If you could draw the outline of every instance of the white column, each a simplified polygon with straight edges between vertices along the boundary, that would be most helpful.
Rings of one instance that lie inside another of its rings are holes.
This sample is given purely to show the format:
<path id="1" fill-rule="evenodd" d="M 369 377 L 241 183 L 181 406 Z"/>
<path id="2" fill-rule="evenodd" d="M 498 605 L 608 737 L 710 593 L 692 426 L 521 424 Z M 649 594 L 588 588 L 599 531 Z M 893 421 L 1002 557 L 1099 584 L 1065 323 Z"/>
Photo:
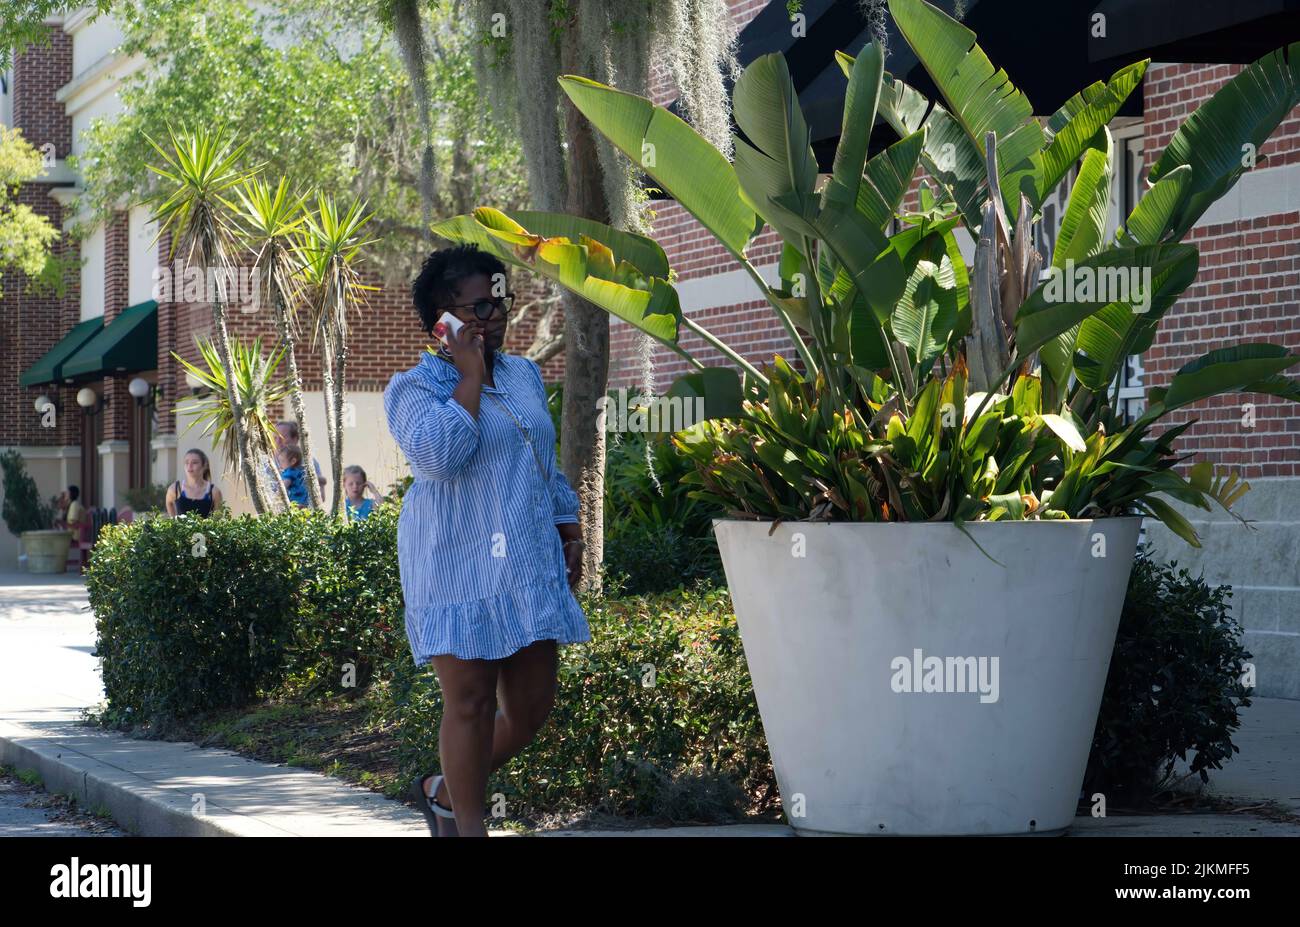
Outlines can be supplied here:
<path id="1" fill-rule="evenodd" d="M 126 440 L 108 440 L 101 443 L 98 448 L 101 469 L 100 504 L 103 508 L 114 508 L 121 509 L 125 504 L 124 492 L 129 488 L 130 467 L 129 469 L 130 442 Z"/>
<path id="2" fill-rule="evenodd" d="M 150 479 L 152 483 L 167 485 L 179 477 L 177 455 L 178 437 L 174 434 L 161 434 L 155 436 L 151 442 L 153 457 Z"/>

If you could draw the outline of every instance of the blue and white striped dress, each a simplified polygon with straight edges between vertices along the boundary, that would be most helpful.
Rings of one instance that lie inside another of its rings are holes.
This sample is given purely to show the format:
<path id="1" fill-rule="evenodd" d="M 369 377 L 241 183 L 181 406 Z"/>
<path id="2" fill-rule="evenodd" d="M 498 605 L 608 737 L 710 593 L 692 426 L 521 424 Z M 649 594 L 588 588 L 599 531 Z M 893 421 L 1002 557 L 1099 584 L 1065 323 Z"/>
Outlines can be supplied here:
<path id="1" fill-rule="evenodd" d="M 408 460 L 415 480 L 404 497 L 398 524 L 398 553 L 408 639 L 415 664 L 422 665 L 434 655 L 451 654 L 463 659 L 501 659 L 538 640 L 573 643 L 591 640 L 586 618 L 568 586 L 562 544 L 555 525 L 577 522 L 579 500 L 555 462 L 555 436 L 539 367 L 529 359 L 496 352 L 492 387 L 483 386 L 477 419 L 451 396 L 461 377 L 455 365 L 426 351 L 417 366 L 395 374 L 383 393 L 389 430 Z M 496 400 L 502 401 L 527 432 L 545 468 L 545 477 L 519 428 Z"/>

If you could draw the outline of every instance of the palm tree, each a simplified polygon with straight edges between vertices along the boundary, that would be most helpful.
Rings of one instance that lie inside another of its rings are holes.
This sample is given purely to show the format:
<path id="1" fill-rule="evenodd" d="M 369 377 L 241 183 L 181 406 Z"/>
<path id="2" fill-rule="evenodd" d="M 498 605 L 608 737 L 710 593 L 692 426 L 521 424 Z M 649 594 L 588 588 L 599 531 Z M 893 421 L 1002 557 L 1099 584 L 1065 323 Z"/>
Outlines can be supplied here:
<path id="1" fill-rule="evenodd" d="M 189 427 L 204 422 L 203 434 L 212 436 L 214 444 L 223 448 L 229 463 L 238 464 L 241 455 L 238 434 L 243 434 L 245 456 L 261 463 L 275 452 L 276 429 L 266 410 L 283 401 L 289 387 L 282 378 L 274 378 L 285 351 L 283 345 L 269 357 L 263 357 L 262 342 L 258 337 L 251 346 L 235 343 L 232 347 L 232 376 L 227 375 L 222 358 L 211 342 L 199 340 L 198 344 L 204 367 L 192 364 L 173 352 L 172 356 L 211 393 L 192 400 L 177 410 L 193 419 Z M 280 501 L 287 512 L 290 504 L 283 483 L 277 479 Z"/>
<path id="2" fill-rule="evenodd" d="M 231 221 L 232 205 L 225 195 L 248 175 L 237 166 L 246 145 L 234 145 L 220 128 L 177 132 L 169 128 L 170 152 L 146 135 L 147 140 L 163 159 L 164 166 L 149 165 L 150 169 L 165 180 L 163 191 L 154 199 L 153 220 L 158 223 L 160 237 L 165 231 L 171 234 L 169 258 L 174 257 L 178 248 L 184 249 L 186 265 L 214 272 L 215 292 L 209 294 L 217 338 L 216 344 L 221 369 L 227 382 L 234 380 L 231 343 L 226 321 L 227 281 L 230 270 L 234 231 Z M 234 460 L 248 488 L 255 509 L 260 515 L 271 509 L 258 476 L 243 425 L 245 414 L 238 392 L 231 394 L 232 413 L 231 424 L 236 455 Z"/>
<path id="3" fill-rule="evenodd" d="M 334 490 L 330 512 L 340 515 L 343 496 L 341 481 L 343 464 L 342 453 L 343 400 L 347 355 L 347 338 L 351 311 L 364 302 L 364 291 L 378 288 L 362 283 L 356 265 L 362 248 L 372 242 L 360 238 L 361 230 L 370 218 L 359 201 L 343 212 L 330 196 L 317 192 L 315 210 L 306 214 L 303 226 L 293 238 L 305 306 L 312 322 L 313 341 L 321 352 L 323 387 Z"/>
<path id="4" fill-rule="evenodd" d="M 299 441 L 305 462 L 310 471 L 313 456 L 306 415 L 301 373 L 298 366 L 296 350 L 297 317 L 294 310 L 299 282 L 292 236 L 299 231 L 305 219 L 303 197 L 291 194 L 284 178 L 273 188 L 261 179 L 250 178 L 236 189 L 240 207 L 238 215 L 243 227 L 243 241 L 254 254 L 253 267 L 259 283 L 261 298 L 271 307 L 288 367 L 288 392 L 299 428 Z M 310 508 L 323 508 L 321 489 L 317 479 L 306 479 Z"/>

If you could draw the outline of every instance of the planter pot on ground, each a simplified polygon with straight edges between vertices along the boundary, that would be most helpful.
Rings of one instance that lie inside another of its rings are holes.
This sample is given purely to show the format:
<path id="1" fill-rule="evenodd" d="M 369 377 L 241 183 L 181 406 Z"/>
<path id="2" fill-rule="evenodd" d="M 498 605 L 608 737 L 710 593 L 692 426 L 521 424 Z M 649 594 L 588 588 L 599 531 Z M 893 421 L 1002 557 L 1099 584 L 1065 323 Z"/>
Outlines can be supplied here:
<path id="1" fill-rule="evenodd" d="M 28 573 L 61 573 L 66 571 L 68 554 L 71 542 L 71 533 L 66 530 L 55 529 L 22 532 L 21 538 L 27 557 Z"/>
<path id="2" fill-rule="evenodd" d="M 781 523 L 770 535 L 771 523 L 717 520 L 714 525 L 781 794 L 789 821 L 799 834 L 927 835 L 1051 833 L 1068 827 L 1074 816 L 1142 520 L 1136 518 L 967 524 L 968 537 L 952 524 Z"/>

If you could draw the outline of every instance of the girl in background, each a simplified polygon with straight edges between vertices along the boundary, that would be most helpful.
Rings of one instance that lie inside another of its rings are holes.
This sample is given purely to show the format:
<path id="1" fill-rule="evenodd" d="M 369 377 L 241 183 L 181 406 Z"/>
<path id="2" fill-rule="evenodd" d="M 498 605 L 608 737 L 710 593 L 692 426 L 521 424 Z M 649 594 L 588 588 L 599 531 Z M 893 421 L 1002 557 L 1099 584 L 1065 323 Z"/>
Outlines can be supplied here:
<path id="1" fill-rule="evenodd" d="M 199 448 L 186 451 L 183 460 L 185 474 L 183 479 L 175 481 L 168 489 L 165 503 L 168 516 L 177 517 L 192 513 L 202 517 L 207 517 L 222 504 L 222 494 L 211 480 L 209 460 Z"/>
<path id="2" fill-rule="evenodd" d="M 353 465 L 345 468 L 343 472 L 343 481 L 346 494 L 345 499 L 345 511 L 348 521 L 367 518 L 377 503 L 383 500 L 383 496 L 374 484 L 368 481 L 365 471 L 359 466 Z M 365 498 L 365 492 L 368 488 L 373 493 L 374 498 Z"/>

